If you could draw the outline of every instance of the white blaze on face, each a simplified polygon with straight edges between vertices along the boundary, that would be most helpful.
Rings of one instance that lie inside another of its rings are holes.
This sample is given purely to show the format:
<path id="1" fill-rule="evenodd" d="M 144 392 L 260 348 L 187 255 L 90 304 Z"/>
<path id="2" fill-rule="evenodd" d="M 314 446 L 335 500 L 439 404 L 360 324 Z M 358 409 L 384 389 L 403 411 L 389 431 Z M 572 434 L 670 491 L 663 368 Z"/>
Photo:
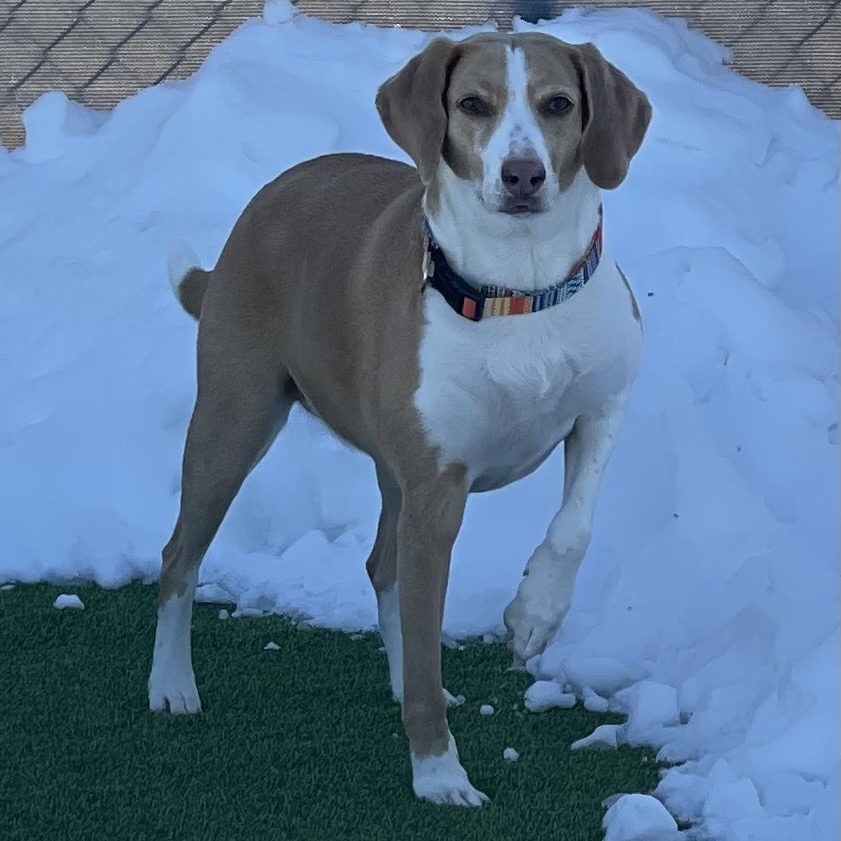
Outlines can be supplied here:
<path id="1" fill-rule="evenodd" d="M 507 98 L 505 108 L 495 129 L 482 155 L 484 175 L 483 182 L 483 196 L 486 202 L 492 202 L 504 193 L 501 172 L 502 163 L 510 157 L 535 157 L 542 162 L 548 175 L 552 172 L 550 160 L 544 137 L 531 106 L 528 95 L 528 73 L 525 54 L 521 48 L 509 48 L 505 50 Z"/>

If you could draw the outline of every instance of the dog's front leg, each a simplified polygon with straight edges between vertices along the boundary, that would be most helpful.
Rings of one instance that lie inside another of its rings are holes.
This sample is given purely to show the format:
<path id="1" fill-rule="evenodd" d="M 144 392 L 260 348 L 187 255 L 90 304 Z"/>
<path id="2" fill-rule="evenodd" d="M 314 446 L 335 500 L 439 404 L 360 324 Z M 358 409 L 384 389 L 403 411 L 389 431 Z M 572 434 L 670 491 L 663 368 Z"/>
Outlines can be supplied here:
<path id="1" fill-rule="evenodd" d="M 563 503 L 550 525 L 545 538 L 530 558 L 516 596 L 503 613 L 509 634 L 509 648 L 523 661 L 542 652 L 559 627 L 570 605 L 575 579 L 590 542 L 595 509 L 604 474 L 614 449 L 625 410 L 626 400 L 621 398 L 596 415 L 578 417 L 565 443 L 565 472 Z"/>
<path id="2" fill-rule="evenodd" d="M 473 787 L 460 763 L 456 745 L 447 723 L 447 704 L 442 687 L 440 638 L 452 547 L 462 523 L 467 494 L 464 468 L 449 468 L 442 473 L 401 480 L 403 498 L 398 525 L 398 587 L 403 653 L 403 721 L 410 748 L 414 793 L 420 798 L 447 805 L 479 806 L 488 798 Z"/>

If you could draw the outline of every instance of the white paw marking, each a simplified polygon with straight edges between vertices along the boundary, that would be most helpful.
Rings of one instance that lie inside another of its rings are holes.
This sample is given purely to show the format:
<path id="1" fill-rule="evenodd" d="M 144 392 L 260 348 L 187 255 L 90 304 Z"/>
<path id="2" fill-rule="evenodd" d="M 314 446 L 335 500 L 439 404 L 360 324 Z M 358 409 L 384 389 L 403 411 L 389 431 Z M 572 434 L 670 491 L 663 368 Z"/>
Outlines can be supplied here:
<path id="1" fill-rule="evenodd" d="M 201 712 L 201 704 L 192 669 L 185 675 L 179 668 L 164 668 L 153 671 L 150 676 L 148 692 L 149 698 L 149 706 L 151 711 L 164 712 L 174 715 L 185 714 L 195 714 Z"/>
<path id="2" fill-rule="evenodd" d="M 542 652 L 558 630 L 570 604 L 569 588 L 562 586 L 561 582 L 540 574 L 535 568 L 520 583 L 516 596 L 504 611 L 504 621 L 509 633 L 508 646 L 513 653 L 524 661 Z"/>
<path id="3" fill-rule="evenodd" d="M 182 714 L 192 714 L 202 712 L 191 661 L 190 640 L 190 626 L 192 610 L 192 590 L 188 587 L 188 592 L 181 596 L 173 596 L 159 609 L 152 668 L 148 683 L 149 710 L 165 712 L 175 715 Z"/>
<path id="4" fill-rule="evenodd" d="M 411 759 L 413 774 L 413 789 L 416 796 L 439 805 L 449 805 L 479 807 L 489 800 L 487 796 L 473 787 L 469 780 L 466 772 L 459 762 L 458 753 L 454 739 L 450 734 L 448 748 L 444 753 L 436 756 L 417 757 L 411 752 Z"/>

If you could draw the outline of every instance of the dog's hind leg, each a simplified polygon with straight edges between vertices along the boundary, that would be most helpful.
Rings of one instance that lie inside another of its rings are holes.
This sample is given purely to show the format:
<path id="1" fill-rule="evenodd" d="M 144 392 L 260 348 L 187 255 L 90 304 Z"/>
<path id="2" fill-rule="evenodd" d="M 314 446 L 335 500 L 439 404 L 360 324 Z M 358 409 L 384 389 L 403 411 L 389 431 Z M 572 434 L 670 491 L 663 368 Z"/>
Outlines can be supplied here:
<path id="1" fill-rule="evenodd" d="M 377 474 L 382 503 L 375 543 L 366 564 L 368 574 L 377 597 L 379 630 L 387 653 L 391 686 L 394 699 L 401 703 L 403 698 L 403 658 L 398 595 L 396 580 L 397 574 L 397 531 L 401 499 L 399 486 L 384 466 L 377 464 Z"/>
<path id="2" fill-rule="evenodd" d="M 297 394 L 290 379 L 260 355 L 252 337 L 241 334 L 236 338 L 214 335 L 210 358 L 204 358 L 202 336 L 199 343 L 198 392 L 184 450 L 180 512 L 171 538 L 163 551 L 163 563 L 160 577 L 157 627 L 148 689 L 149 709 L 174 713 L 197 713 L 201 708 L 192 665 L 191 646 L 192 603 L 198 579 L 198 568 L 230 505 L 249 472 L 257 465 L 286 421 Z"/>

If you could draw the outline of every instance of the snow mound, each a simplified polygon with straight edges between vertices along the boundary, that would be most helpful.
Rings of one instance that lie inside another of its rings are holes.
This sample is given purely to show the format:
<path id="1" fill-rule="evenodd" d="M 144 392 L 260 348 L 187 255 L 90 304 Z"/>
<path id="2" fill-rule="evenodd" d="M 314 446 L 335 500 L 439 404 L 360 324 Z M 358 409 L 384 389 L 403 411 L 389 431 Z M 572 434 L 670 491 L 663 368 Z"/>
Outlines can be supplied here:
<path id="1" fill-rule="evenodd" d="M 592 41 L 649 94 L 655 110 L 650 132 L 622 187 L 604 195 L 606 236 L 637 293 L 647 335 L 643 368 L 598 509 L 595 536 L 564 625 L 544 655 L 527 667 L 559 697 L 627 714 L 618 738 L 654 746 L 671 764 L 655 793 L 673 815 L 721 841 L 832 841 L 839 837 L 839 390 L 839 125 L 814 110 L 798 88 L 771 90 L 733 74 L 725 66 L 728 52 L 679 22 L 632 10 L 572 11 L 538 28 L 572 42 Z M 376 119 L 375 88 L 433 36 L 425 33 L 358 25 L 335 26 L 299 15 L 289 3 L 273 3 L 216 47 L 193 78 L 145 89 L 107 113 L 93 112 L 51 91 L 26 110 L 27 146 L 0 158 L 0 580 L 25 582 L 88 579 L 113 588 L 138 577 L 153 581 L 177 511 L 181 452 L 194 394 L 195 326 L 168 289 L 167 255 L 178 239 L 191 243 L 202 266 L 212 266 L 236 217 L 257 189 L 287 167 L 321 153 L 353 149 L 405 159 Z M 371 465 L 297 411 L 287 429 L 239 494 L 202 568 L 199 599 L 237 604 L 233 617 L 283 611 L 301 622 L 355 631 L 374 627 L 377 613 L 363 565 L 375 534 L 379 501 Z M 561 499 L 562 453 L 513 487 L 472 499 L 454 555 L 444 626 L 449 637 L 502 635 L 502 613 Z"/>

